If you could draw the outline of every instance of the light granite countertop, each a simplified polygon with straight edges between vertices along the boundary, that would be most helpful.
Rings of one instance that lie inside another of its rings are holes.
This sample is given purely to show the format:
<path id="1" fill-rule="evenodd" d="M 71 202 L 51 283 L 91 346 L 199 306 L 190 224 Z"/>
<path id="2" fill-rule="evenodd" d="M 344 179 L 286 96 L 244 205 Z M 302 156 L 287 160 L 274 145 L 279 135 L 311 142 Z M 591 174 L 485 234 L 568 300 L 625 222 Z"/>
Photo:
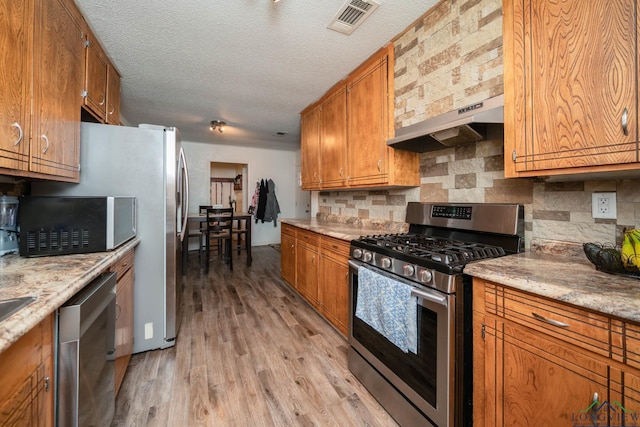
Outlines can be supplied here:
<path id="1" fill-rule="evenodd" d="M 141 242 L 136 238 L 126 243 L 114 251 L 84 254 L 28 258 L 14 254 L 10 254 L 0 257 L 0 300 L 30 296 L 36 297 L 35 301 L 15 313 L 0 323 L 0 352 L 2 352 L 59 307 L 130 250 Z"/>
<path id="2" fill-rule="evenodd" d="M 466 274 L 524 291 L 609 315 L 625 320 L 640 323 L 640 279 L 610 274 L 599 271 L 588 261 L 584 255 L 580 256 L 582 246 L 578 245 L 580 251 L 573 250 L 572 254 L 564 253 L 556 247 L 549 251 L 536 247 L 527 252 L 468 264 L 464 270 Z"/>
<path id="3" fill-rule="evenodd" d="M 361 223 L 335 222 L 313 218 L 291 219 L 284 218 L 279 220 L 282 223 L 287 224 L 339 239 L 351 241 L 362 236 L 373 235 L 401 233 L 406 232 L 408 228 L 407 223 L 395 222 L 387 222 L 383 221 L 377 222 L 372 221 Z"/>

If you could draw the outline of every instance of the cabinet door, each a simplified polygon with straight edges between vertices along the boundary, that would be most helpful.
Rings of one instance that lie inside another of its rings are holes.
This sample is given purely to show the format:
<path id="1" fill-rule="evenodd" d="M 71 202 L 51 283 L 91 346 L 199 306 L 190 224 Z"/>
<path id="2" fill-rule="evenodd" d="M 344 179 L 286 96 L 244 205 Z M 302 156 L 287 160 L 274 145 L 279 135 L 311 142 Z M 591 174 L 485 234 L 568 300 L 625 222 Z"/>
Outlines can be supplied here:
<path id="1" fill-rule="evenodd" d="M 0 0 L 0 33 L 0 49 L 2 53 L 0 67 L 0 167 L 13 169 L 28 170 L 29 158 L 30 118 L 30 93 L 32 58 L 31 47 L 33 2 L 22 0 Z"/>
<path id="2" fill-rule="evenodd" d="M 542 335 L 521 327 L 497 321 L 495 330 L 488 326 L 485 331 L 487 341 L 495 340 L 496 344 L 489 347 L 495 352 L 495 358 L 485 353 L 486 405 L 482 406 L 485 412 L 485 425 L 510 426 L 515 425 L 548 426 L 577 424 L 583 416 L 588 418 L 600 409 L 598 404 L 591 407 L 595 400 L 601 404 L 608 400 L 608 366 L 578 349 L 569 347 L 547 339 Z"/>
<path id="3" fill-rule="evenodd" d="M 53 426 L 53 392 L 50 380 L 53 376 L 53 356 L 51 352 L 53 335 L 52 330 L 52 316 L 49 316 L 21 338 L 7 350 L 0 355 L 0 376 L 3 386 L 0 392 L 0 425 L 21 427 L 46 426 Z"/>
<path id="4" fill-rule="evenodd" d="M 107 62 L 101 47 L 90 32 L 86 37 L 85 42 L 84 56 L 85 60 L 85 96 L 84 101 L 85 105 L 94 115 L 99 121 L 105 121 L 106 115 L 107 89 Z"/>
<path id="5" fill-rule="evenodd" d="M 350 185 L 384 183 L 387 178 L 387 147 L 386 142 L 388 130 L 387 125 L 387 61 L 385 55 L 384 59 L 375 61 L 349 83 L 347 95 L 348 121 L 348 143 L 349 181 Z"/>
<path id="6" fill-rule="evenodd" d="M 346 336 L 348 332 L 348 314 L 349 308 L 348 257 L 327 254 L 323 246 L 323 251 L 320 260 L 320 268 L 321 276 L 318 292 L 318 298 L 322 313 L 336 328 Z"/>
<path id="7" fill-rule="evenodd" d="M 313 248 L 297 243 L 296 252 L 297 269 L 296 270 L 296 288 L 312 305 L 316 306 L 318 301 L 318 282 L 319 260 L 317 248 Z"/>
<path id="8" fill-rule="evenodd" d="M 640 425 L 640 372 L 633 370 L 633 372 L 628 372 L 624 373 L 624 384 L 622 398 L 622 405 L 629 410 L 636 412 L 632 415 L 634 423 L 630 422 L 626 425 L 636 426 Z"/>
<path id="9" fill-rule="evenodd" d="M 320 182 L 320 107 L 318 106 L 304 113 L 301 118 L 301 160 L 302 190 L 310 190 L 319 188 Z"/>
<path id="10" fill-rule="evenodd" d="M 118 277 L 117 285 L 116 304 L 117 308 L 116 313 L 116 333 L 115 337 L 116 341 L 115 358 L 115 393 L 117 394 L 127 369 L 133 350 L 133 313 L 134 289 L 133 268 L 129 268 L 122 277 Z"/>
<path id="11" fill-rule="evenodd" d="M 35 42 L 34 103 L 33 131 L 31 145 L 31 171 L 53 175 L 75 181 L 79 179 L 80 109 L 82 101 L 81 94 L 83 75 L 82 59 L 83 55 L 83 43 L 81 30 L 65 3 L 60 0 L 38 0 L 40 5 L 36 9 Z"/>
<path id="12" fill-rule="evenodd" d="M 120 76 L 114 66 L 109 62 L 107 76 L 107 106 L 106 123 L 116 125 L 120 125 L 120 88 L 121 90 Z"/>
<path id="13" fill-rule="evenodd" d="M 347 127 L 346 104 L 346 89 L 344 86 L 322 103 L 321 114 L 320 149 L 321 157 L 321 188 L 345 187 L 347 183 Z"/>
<path id="14" fill-rule="evenodd" d="M 291 285 L 295 287 L 296 279 L 295 280 L 296 261 L 295 238 L 288 235 L 282 234 L 281 239 L 281 275 L 283 279 Z"/>
<path id="15" fill-rule="evenodd" d="M 507 176 L 517 176 L 517 172 L 565 169 L 564 173 L 578 172 L 574 168 L 587 168 L 602 165 L 624 164 L 637 161 L 638 119 L 637 21 L 635 1 L 621 0 L 572 0 L 556 2 L 525 0 L 505 0 L 505 169 Z M 623 124 L 626 120 L 626 134 Z"/>

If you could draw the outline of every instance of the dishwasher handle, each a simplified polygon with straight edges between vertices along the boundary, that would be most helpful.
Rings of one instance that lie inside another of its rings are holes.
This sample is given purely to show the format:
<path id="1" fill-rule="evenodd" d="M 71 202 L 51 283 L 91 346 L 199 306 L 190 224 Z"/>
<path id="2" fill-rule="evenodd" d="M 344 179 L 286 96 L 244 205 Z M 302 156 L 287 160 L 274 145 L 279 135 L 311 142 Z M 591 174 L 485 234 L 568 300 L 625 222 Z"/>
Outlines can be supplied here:
<path id="1" fill-rule="evenodd" d="M 107 306 L 115 301 L 116 289 L 116 272 L 110 272 L 100 275 L 63 305 L 59 310 L 59 340 L 61 343 L 71 341 L 77 341 L 86 331 L 97 317 L 104 311 Z M 115 341 L 115 330 L 113 340 Z"/>

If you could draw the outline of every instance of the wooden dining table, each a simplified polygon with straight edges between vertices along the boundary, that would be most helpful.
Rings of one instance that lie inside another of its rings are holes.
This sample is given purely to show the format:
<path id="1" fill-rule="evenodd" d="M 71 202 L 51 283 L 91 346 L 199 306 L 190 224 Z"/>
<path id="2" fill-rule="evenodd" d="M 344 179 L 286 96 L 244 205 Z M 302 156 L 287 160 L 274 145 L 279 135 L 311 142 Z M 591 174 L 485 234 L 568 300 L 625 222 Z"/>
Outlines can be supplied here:
<path id="1" fill-rule="evenodd" d="M 182 244 L 182 274 L 186 275 L 187 270 L 188 250 L 188 242 L 189 228 L 193 225 L 199 228 L 201 223 L 206 222 L 206 213 L 196 213 L 188 213 L 186 230 L 185 231 L 185 237 Z M 252 214 L 245 212 L 234 212 L 233 217 L 234 221 L 238 220 L 239 221 L 246 220 L 246 227 L 247 231 L 246 236 L 247 266 L 251 266 L 251 230 Z"/>

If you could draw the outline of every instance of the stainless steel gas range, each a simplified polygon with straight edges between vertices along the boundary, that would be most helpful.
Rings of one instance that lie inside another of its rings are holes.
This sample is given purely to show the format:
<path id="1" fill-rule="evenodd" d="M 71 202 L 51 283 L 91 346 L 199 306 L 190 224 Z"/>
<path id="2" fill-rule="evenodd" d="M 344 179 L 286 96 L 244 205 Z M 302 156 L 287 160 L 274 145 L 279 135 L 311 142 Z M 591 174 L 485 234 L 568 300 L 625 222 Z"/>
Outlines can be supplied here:
<path id="1" fill-rule="evenodd" d="M 524 206 L 509 204 L 429 204 L 412 202 L 407 205 L 406 221 L 410 226 L 407 234 L 366 236 L 352 241 L 350 251 L 350 303 L 348 364 L 350 369 L 401 426 L 440 426 L 472 426 L 472 279 L 464 274 L 464 266 L 469 262 L 521 252 L 524 244 Z"/>

